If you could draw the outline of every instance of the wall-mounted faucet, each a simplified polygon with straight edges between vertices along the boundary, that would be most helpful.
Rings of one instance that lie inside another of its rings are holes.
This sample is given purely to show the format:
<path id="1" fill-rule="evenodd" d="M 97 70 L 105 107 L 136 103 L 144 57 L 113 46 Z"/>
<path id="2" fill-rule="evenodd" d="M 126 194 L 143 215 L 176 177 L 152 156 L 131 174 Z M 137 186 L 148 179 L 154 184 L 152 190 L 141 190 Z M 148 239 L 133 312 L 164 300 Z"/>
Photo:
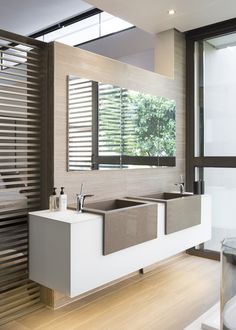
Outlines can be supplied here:
<path id="1" fill-rule="evenodd" d="M 91 197 L 95 195 L 89 194 L 83 194 L 83 184 L 81 184 L 80 194 L 76 194 L 76 210 L 80 213 L 84 212 L 83 211 L 85 198 L 87 197 Z"/>
<path id="2" fill-rule="evenodd" d="M 180 175 L 180 182 L 179 183 L 175 183 L 175 185 L 179 187 L 179 191 L 181 195 L 182 194 L 184 193 L 184 184 L 183 175 Z"/>

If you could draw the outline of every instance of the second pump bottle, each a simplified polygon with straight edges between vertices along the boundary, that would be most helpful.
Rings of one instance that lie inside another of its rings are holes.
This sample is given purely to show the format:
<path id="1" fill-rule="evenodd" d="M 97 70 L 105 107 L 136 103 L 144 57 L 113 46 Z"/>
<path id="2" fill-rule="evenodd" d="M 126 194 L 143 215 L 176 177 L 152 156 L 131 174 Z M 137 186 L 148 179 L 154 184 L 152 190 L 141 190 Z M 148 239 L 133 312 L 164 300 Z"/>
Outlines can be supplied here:
<path id="1" fill-rule="evenodd" d="M 56 210 L 62 211 L 66 211 L 67 209 L 67 196 L 64 192 L 64 187 L 61 187 L 61 189 L 59 197 L 56 195 L 56 189 L 58 188 L 53 188 L 53 194 L 50 196 L 49 201 L 49 207 L 50 211 L 58 211 Z"/>

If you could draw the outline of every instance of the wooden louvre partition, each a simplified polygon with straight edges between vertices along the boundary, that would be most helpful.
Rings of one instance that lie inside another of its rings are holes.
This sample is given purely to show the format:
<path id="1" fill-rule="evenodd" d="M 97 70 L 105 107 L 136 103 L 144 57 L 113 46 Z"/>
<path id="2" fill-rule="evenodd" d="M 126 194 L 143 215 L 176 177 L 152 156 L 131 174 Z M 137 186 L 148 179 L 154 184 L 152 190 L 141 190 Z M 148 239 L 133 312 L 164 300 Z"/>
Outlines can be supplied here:
<path id="1" fill-rule="evenodd" d="M 47 107 L 45 88 L 47 81 L 47 45 L 36 40 L 20 36 L 0 30 L 0 325 L 40 307 L 40 287 L 28 279 L 28 220 L 27 215 L 29 211 L 36 210 L 44 207 L 42 200 L 43 188 L 41 180 L 44 169 L 45 137 L 42 139 L 44 121 Z"/>
<path id="2" fill-rule="evenodd" d="M 93 125 L 92 117 L 93 107 L 93 88 L 94 82 L 90 80 L 77 77 L 69 77 L 68 80 L 68 170 L 71 171 L 84 170 L 88 170 L 92 169 L 92 163 L 93 145 L 92 141 Z"/>

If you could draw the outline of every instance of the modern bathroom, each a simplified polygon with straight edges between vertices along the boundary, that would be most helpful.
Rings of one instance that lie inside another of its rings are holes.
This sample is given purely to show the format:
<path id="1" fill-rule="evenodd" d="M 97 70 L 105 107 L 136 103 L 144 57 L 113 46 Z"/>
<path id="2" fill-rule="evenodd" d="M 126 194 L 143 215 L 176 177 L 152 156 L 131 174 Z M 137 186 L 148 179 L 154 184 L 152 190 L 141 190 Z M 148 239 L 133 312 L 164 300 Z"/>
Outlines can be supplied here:
<path id="1" fill-rule="evenodd" d="M 234 222 L 236 189 L 235 111 L 236 61 L 236 4 L 231 0 L 226 7 L 221 0 L 192 4 L 179 0 L 169 3 L 162 1 L 148 1 L 68 0 L 66 4 L 60 0 L 37 2 L 7 0 L 0 4 L 0 275 L 0 329 L 5 330 L 153 330 L 236 330 L 236 227 Z"/>

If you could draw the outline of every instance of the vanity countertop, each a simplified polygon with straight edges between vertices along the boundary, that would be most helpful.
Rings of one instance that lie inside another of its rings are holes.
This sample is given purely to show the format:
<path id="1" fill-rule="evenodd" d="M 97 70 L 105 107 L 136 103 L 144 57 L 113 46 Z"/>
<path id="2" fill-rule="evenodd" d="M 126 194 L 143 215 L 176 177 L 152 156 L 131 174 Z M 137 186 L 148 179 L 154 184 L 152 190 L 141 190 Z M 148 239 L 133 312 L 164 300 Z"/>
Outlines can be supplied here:
<path id="1" fill-rule="evenodd" d="M 71 224 L 78 223 L 90 220 L 94 220 L 101 217 L 100 215 L 89 213 L 88 212 L 84 213 L 79 213 L 74 210 L 68 209 L 65 211 L 55 211 L 45 210 L 33 212 L 30 212 L 29 215 L 39 217 L 43 219 L 48 220 L 48 219 L 62 222 Z"/>

